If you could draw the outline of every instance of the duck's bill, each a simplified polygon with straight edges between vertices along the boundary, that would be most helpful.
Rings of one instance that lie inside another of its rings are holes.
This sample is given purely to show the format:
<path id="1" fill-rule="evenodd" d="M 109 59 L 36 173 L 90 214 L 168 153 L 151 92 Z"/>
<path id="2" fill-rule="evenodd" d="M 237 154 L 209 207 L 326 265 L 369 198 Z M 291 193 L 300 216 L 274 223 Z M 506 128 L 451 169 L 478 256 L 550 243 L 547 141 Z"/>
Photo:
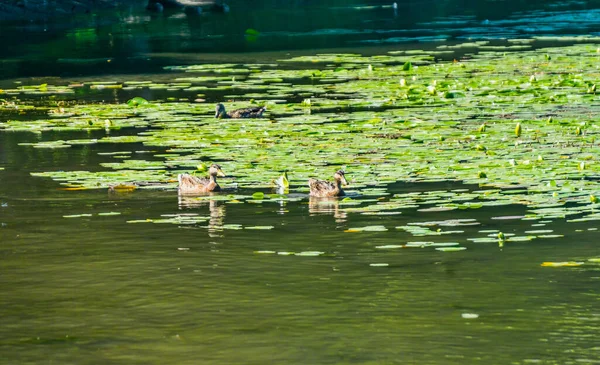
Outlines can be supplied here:
<path id="1" fill-rule="evenodd" d="M 343 185 L 348 186 L 349 184 L 344 176 L 343 175 L 341 181 Z"/>
<path id="2" fill-rule="evenodd" d="M 222 177 L 226 177 L 226 175 L 220 168 L 217 172 L 217 176 Z"/>

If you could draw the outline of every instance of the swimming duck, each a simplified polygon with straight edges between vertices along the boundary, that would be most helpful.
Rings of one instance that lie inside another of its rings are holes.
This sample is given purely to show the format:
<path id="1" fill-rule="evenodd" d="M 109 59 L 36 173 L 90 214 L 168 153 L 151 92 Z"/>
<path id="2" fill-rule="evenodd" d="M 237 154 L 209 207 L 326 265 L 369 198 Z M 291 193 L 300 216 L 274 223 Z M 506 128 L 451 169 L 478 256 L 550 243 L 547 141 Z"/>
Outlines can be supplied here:
<path id="1" fill-rule="evenodd" d="M 230 112 L 226 112 L 225 107 L 222 103 L 218 103 L 216 106 L 215 118 L 221 118 L 225 119 L 230 118 L 261 118 L 263 113 L 266 109 L 266 107 L 253 107 L 234 110 Z"/>
<path id="2" fill-rule="evenodd" d="M 224 177 L 226 176 L 219 165 L 214 164 L 209 167 L 209 178 L 200 178 L 186 173 L 177 175 L 179 184 L 178 189 L 178 193 L 182 195 L 188 195 L 201 194 L 215 191 L 220 191 L 220 187 L 216 180 L 216 176 Z"/>
<path id="3" fill-rule="evenodd" d="M 330 197 L 341 196 L 346 195 L 341 186 L 342 185 L 348 185 L 348 184 L 345 178 L 345 174 L 343 170 L 338 170 L 334 175 L 335 182 L 333 183 L 326 181 L 314 179 L 310 178 L 308 183 L 310 190 L 310 196 L 319 197 Z"/>
<path id="4" fill-rule="evenodd" d="M 146 9 L 153 12 L 161 13 L 166 9 L 170 10 L 175 9 L 183 9 L 186 14 L 191 15 L 199 15 L 205 12 L 210 12 L 227 13 L 230 9 L 228 5 L 224 3 L 224 0 L 215 1 L 211 3 L 201 2 L 200 3 L 183 0 L 149 0 Z"/>

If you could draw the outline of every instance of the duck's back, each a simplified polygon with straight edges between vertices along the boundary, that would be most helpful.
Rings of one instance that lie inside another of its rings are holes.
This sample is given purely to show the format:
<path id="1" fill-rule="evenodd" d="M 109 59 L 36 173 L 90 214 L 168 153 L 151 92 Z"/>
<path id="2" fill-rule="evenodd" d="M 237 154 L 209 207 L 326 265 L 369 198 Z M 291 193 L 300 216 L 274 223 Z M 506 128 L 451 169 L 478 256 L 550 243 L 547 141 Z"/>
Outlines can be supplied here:
<path id="1" fill-rule="evenodd" d="M 185 195 L 194 194 L 198 194 L 205 193 L 213 191 L 218 191 L 221 189 L 217 183 L 206 178 L 200 178 L 186 173 L 178 175 L 178 180 L 179 184 L 178 189 L 179 194 Z"/>
<path id="2" fill-rule="evenodd" d="M 314 179 L 310 178 L 309 181 L 310 195 L 318 197 L 328 197 L 339 196 L 344 194 L 342 190 L 340 189 L 333 183 L 326 181 Z"/>
<path id="3" fill-rule="evenodd" d="M 231 118 L 260 118 L 266 109 L 265 107 L 250 107 L 252 108 L 247 108 L 239 109 L 229 112 L 228 115 Z"/>

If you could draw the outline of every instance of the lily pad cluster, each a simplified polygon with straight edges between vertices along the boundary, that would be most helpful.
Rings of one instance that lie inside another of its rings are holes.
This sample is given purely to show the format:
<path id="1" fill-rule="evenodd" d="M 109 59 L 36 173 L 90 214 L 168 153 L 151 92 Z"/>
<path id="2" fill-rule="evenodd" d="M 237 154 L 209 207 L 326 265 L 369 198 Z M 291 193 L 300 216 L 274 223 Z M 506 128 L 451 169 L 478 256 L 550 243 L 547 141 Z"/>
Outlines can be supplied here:
<path id="1" fill-rule="evenodd" d="M 440 194 L 422 193 L 388 197 L 382 200 L 341 203 L 344 211 L 367 214 L 385 214 L 416 206 L 423 212 L 470 209 L 494 205 L 519 204 L 528 206 L 528 216 L 541 219 L 561 218 L 594 220 L 598 217 L 592 197 L 598 196 L 598 124 L 597 67 L 600 56 L 598 45 L 581 45 L 514 52 L 497 52 L 483 48 L 486 44 L 475 44 L 479 51 L 454 61 L 439 61 L 439 52 L 453 52 L 446 45 L 435 51 L 398 52 L 377 56 L 334 54 L 297 57 L 270 64 L 210 64 L 168 67 L 166 72 L 173 74 L 170 81 L 133 80 L 85 84 L 19 86 L 5 91 L 3 107 L 17 109 L 26 116 L 0 122 L 0 131 L 30 131 L 41 136 L 39 141 L 24 144 L 23 148 L 81 148 L 85 145 L 115 145 L 115 155 L 102 152 L 107 160 L 91 171 L 36 171 L 31 174 L 53 178 L 68 188 L 105 188 L 117 184 L 138 184 L 140 188 L 175 188 L 177 173 L 196 171 L 196 167 L 217 161 L 231 178 L 222 180 L 222 186 L 254 189 L 270 187 L 283 171 L 288 171 L 289 191 L 305 192 L 308 177 L 328 178 L 339 166 L 345 168 L 355 189 L 366 195 L 384 197 L 386 184 L 399 181 L 414 182 L 454 181 L 478 185 L 481 189 Z M 124 96 L 160 89 L 163 99 L 149 100 L 136 96 L 115 104 L 48 103 L 44 118 L 37 117 L 29 101 L 21 101 L 20 96 L 28 90 L 56 95 L 80 89 L 105 90 L 109 85 L 111 92 Z M 214 101 L 224 102 L 229 109 L 253 105 L 267 105 L 266 119 L 222 120 L 214 119 Z M 67 140 L 47 138 L 50 131 L 98 131 L 104 135 Z M 145 153 L 130 152 L 125 145 L 144 146 Z"/>

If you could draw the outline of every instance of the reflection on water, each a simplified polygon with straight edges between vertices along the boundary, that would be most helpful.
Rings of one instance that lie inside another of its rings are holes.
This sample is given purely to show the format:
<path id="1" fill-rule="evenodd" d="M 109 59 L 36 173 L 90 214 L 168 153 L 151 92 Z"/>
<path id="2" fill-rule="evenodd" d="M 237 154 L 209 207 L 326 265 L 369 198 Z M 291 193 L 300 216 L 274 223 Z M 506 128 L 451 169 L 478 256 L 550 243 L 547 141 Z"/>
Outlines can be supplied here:
<path id="1" fill-rule="evenodd" d="M 405 363 L 445 365 L 479 363 L 496 364 L 592 362 L 597 357 L 598 265 L 592 263 L 572 268 L 540 268 L 541 261 L 585 260 L 598 255 L 596 235 L 585 230 L 589 222 L 580 223 L 581 233 L 559 218 L 550 224 L 557 233 L 569 232 L 568 245 L 549 239 L 509 243 L 500 251 L 495 243 L 474 243 L 467 239 L 501 227 L 505 231 L 530 229 L 531 221 L 493 221 L 489 217 L 522 215 L 523 206 L 505 206 L 427 213 L 408 208 L 395 216 L 347 213 L 341 200 L 289 195 L 287 200 L 232 204 L 223 201 L 223 194 L 178 198 L 176 191 L 138 190 L 127 194 L 107 195 L 106 191 L 59 191 L 55 182 L 28 176 L 47 149 L 31 160 L 17 141 L 0 132 L 1 161 L 6 170 L 0 171 L 0 214 L 1 294 L 0 358 L 11 364 L 40 363 L 50 360 L 57 363 L 232 364 L 347 364 Z M 438 221 L 457 224 L 461 219 L 477 220 L 480 224 L 456 226 L 451 236 L 416 237 L 395 228 L 413 222 Z M 426 240 L 439 242 L 458 241 L 468 249 L 460 252 L 439 252 L 432 247 L 380 248 L 409 242 Z M 389 194 L 465 188 L 450 184 L 431 186 L 388 186 Z M 185 214 L 200 218 L 197 223 L 126 223 L 156 217 L 168 218 Z M 80 164 L 76 149 L 69 149 L 61 159 L 46 163 L 57 168 Z M 389 231 L 348 233 L 346 228 L 384 225 Z M 100 157 L 89 154 L 87 164 L 96 165 Z M 245 230 L 256 225 L 275 227 L 270 230 Z M 63 215 L 89 213 L 76 219 Z M 117 212 L 121 215 L 100 216 L 104 212 Z"/>
<path id="2" fill-rule="evenodd" d="M 275 181 L 275 183 L 276 187 L 273 189 L 275 193 L 282 196 L 283 197 L 289 194 L 289 187 L 281 186 L 279 182 Z M 287 213 L 288 213 L 287 207 L 287 199 L 283 198 L 278 200 L 279 207 L 278 214 L 283 215 Z"/>
<path id="3" fill-rule="evenodd" d="M 347 213 L 340 209 L 340 203 L 338 198 L 317 197 L 309 196 L 309 213 L 312 215 L 318 214 L 333 215 L 336 222 L 341 223 L 345 222 L 347 219 Z"/>
<path id="4" fill-rule="evenodd" d="M 178 195 L 178 201 L 180 210 L 201 210 L 207 206 L 208 206 L 209 211 L 208 232 L 210 237 L 223 237 L 223 226 L 225 223 L 226 208 L 225 201 L 203 197 L 198 197 Z M 219 196 L 216 194 L 211 192 L 211 195 Z"/>
<path id="5" fill-rule="evenodd" d="M 440 1 L 384 0 L 366 1 L 362 0 L 294 1 L 257 0 L 253 1 L 230 0 L 232 11 L 227 14 L 206 14 L 190 17 L 182 13 L 150 14 L 144 10 L 145 3 L 141 0 L 139 4 L 106 12 L 97 17 L 85 16 L 46 22 L 42 25 L 3 23 L 0 28 L 4 43 L 0 53 L 0 78 L 24 76 L 37 76 L 157 71 L 161 65 L 181 63 L 186 54 L 192 57 L 190 62 L 222 61 L 242 62 L 256 59 L 256 55 L 246 56 L 242 53 L 301 49 L 346 48 L 368 45 L 390 45 L 409 44 L 412 48 L 435 47 L 442 41 L 455 42 L 465 40 L 516 38 L 563 35 L 600 35 L 599 8 L 598 3 L 586 1 L 464 1 L 454 0 Z M 282 57 L 279 52 L 274 58 Z"/>
<path id="6" fill-rule="evenodd" d="M 492 217 L 523 217 L 526 207 L 511 205 L 429 212 L 403 207 L 394 215 L 371 215 L 351 211 L 340 199 L 296 197 L 282 190 L 286 197 L 231 204 L 218 195 L 178 198 L 175 191 L 142 190 L 117 195 L 101 191 L 64 191 L 48 179 L 32 179 L 30 171 L 96 168 L 103 159 L 97 152 L 109 152 L 116 147 L 107 145 L 51 151 L 18 144 L 49 137 L 43 134 L 0 133 L 0 198 L 0 318 L 0 362 L 19 364 L 52 362 L 62 364 L 366 364 L 549 364 L 592 363 L 598 359 L 598 296 L 599 264 L 587 259 L 598 257 L 597 236 L 593 222 L 568 223 L 557 217 L 536 225 L 522 219 L 496 220 Z M 587 34 L 598 32 L 597 11 L 588 2 L 530 1 L 455 1 L 421 2 L 398 1 L 397 17 L 387 1 L 230 1 L 233 10 L 228 16 L 189 18 L 182 14 L 149 15 L 133 8 L 94 19 L 83 19 L 75 30 L 45 23 L 44 30 L 0 24 L 5 43 L 0 52 L 0 77 L 39 74 L 141 72 L 156 65 L 146 55 L 180 51 L 205 57 L 201 52 L 234 52 L 407 42 L 447 38 L 512 36 L 556 33 Z M 540 229 L 540 225 L 566 237 L 507 242 L 500 251 L 495 238 L 499 229 L 508 234 Z M 414 191 L 449 191 L 466 188 L 450 184 L 440 186 L 406 185 L 386 188 L 391 195 Z M 546 268 L 540 262 L 572 260 L 586 262 L 580 267 Z M 64 132 L 63 139 L 103 137 L 103 132 Z M 261 33 L 253 42 L 243 35 L 249 27 Z M 434 249 L 452 247 L 458 241 L 466 250 L 454 252 Z M 346 232 L 349 227 L 377 229 Z M 139 144 L 118 147 L 142 150 Z M 187 214 L 195 219 L 175 219 Z"/>
<path id="7" fill-rule="evenodd" d="M 592 233 L 573 234 L 568 246 L 548 240 L 508 243 L 501 252 L 495 244 L 465 243 L 467 250 L 460 252 L 440 252 L 430 248 L 381 249 L 376 247 L 423 239 L 399 231 L 348 233 L 330 218 L 349 220 L 354 227 L 380 224 L 390 227 L 412 221 L 476 218 L 482 225 L 460 225 L 461 233 L 453 233 L 452 240 L 463 242 L 477 232 L 495 227 L 488 216 L 517 214 L 522 207 L 495 207 L 451 212 L 421 213 L 409 209 L 397 216 L 375 216 L 344 212 L 339 199 L 307 199 L 285 202 L 286 214 L 280 215 L 277 202 L 226 204 L 221 195 L 177 198 L 175 191 L 141 191 L 107 199 L 106 192 L 65 192 L 41 185 L 27 192 L 14 190 L 15 184 L 28 178 L 16 175 L 10 164 L 11 179 L 1 178 L 0 201 L 9 205 L 0 209 L 5 226 L 0 228 L 2 268 L 0 305 L 3 321 L 0 331 L 0 355 L 8 363 L 39 363 L 48 358 L 61 363 L 119 363 L 176 364 L 282 363 L 289 364 L 372 364 L 398 361 L 421 364 L 514 363 L 550 363 L 591 362 L 596 356 L 598 265 L 554 269 L 539 267 L 541 261 L 597 256 L 597 241 Z M 176 211 L 208 216 L 209 236 L 204 233 L 206 222 L 190 225 L 141 223 L 134 225 L 125 222 L 134 219 L 171 215 Z M 274 225 L 273 231 L 223 229 L 229 222 L 243 226 Z M 523 220 L 506 223 L 503 228 L 530 226 Z M 63 214 L 90 213 L 89 217 L 66 219 Z M 567 231 L 567 225 L 557 220 L 553 227 L 557 231 Z M 120 216 L 97 216 L 108 210 L 121 212 Z M 439 235 L 426 240 L 448 240 Z M 392 186 L 389 193 L 402 193 Z"/>

